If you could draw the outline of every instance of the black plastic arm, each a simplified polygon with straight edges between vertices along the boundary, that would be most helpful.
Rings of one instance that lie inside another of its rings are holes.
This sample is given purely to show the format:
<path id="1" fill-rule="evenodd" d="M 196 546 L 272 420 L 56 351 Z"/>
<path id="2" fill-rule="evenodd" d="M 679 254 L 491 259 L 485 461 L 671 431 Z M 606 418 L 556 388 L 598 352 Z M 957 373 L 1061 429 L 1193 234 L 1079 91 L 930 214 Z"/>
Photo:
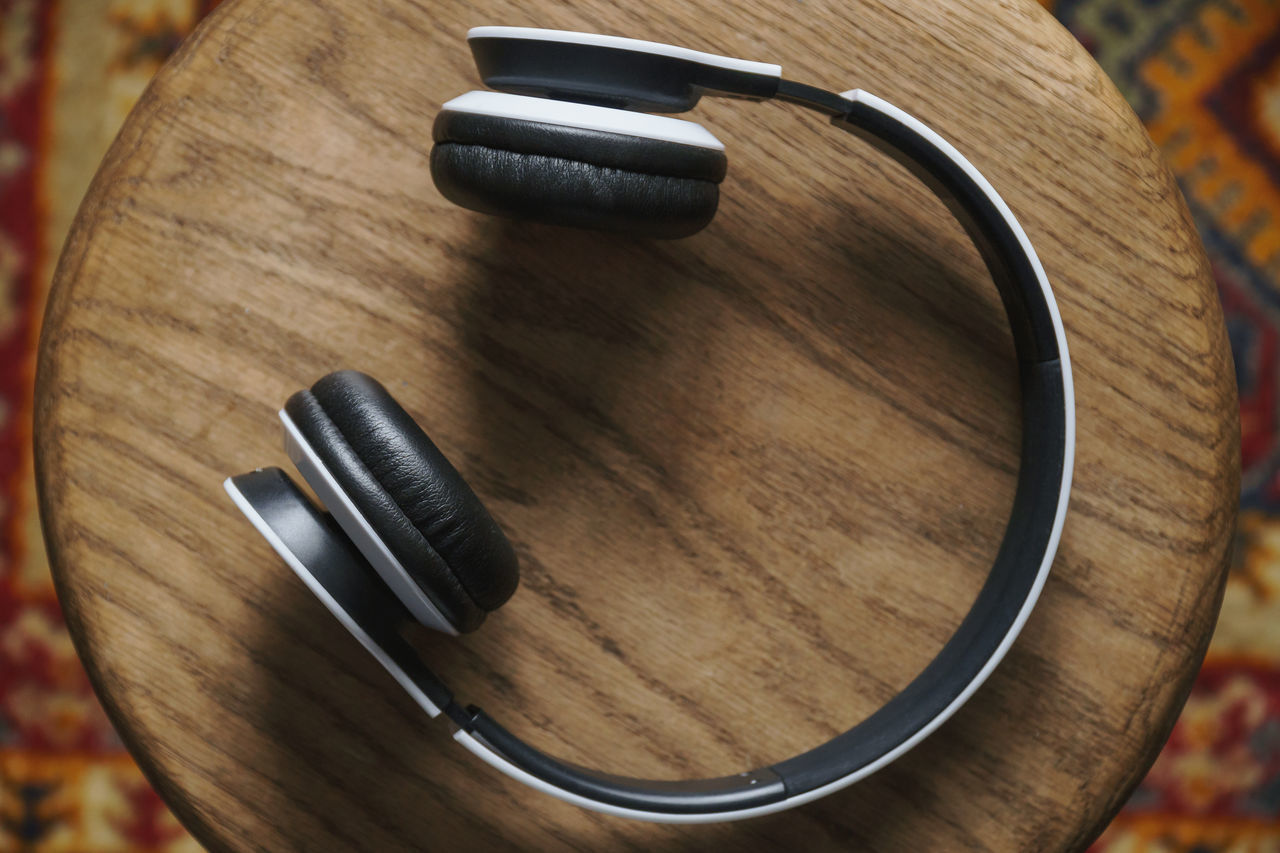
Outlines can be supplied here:
<path id="1" fill-rule="evenodd" d="M 945 203 L 977 247 L 1000 293 L 1013 334 L 1016 350 L 1021 361 L 1051 361 L 1059 357 L 1051 312 L 1042 292 L 1034 267 L 1017 234 L 992 199 L 948 152 L 888 111 L 817 88 L 784 80 L 780 84 L 777 98 L 829 114 L 834 125 L 855 134 L 908 169 Z"/>
<path id="2" fill-rule="evenodd" d="M 735 811 L 776 802 L 786 797 L 783 781 L 772 769 L 764 768 L 727 777 L 674 781 L 636 779 L 608 774 L 556 759 L 524 743 L 475 706 L 468 706 L 464 728 L 482 740 L 500 755 L 535 776 L 563 790 L 599 802 L 638 810 L 670 814 Z M 458 717 L 451 713 L 455 722 L 460 722 Z"/>
<path id="3" fill-rule="evenodd" d="M 1015 633 L 1042 579 L 1068 471 L 1068 393 L 1049 293 L 1040 281 L 1030 248 L 1019 239 L 1016 226 L 946 144 L 922 132 L 878 99 L 861 102 L 808 86 L 781 81 L 777 97 L 827 113 L 836 126 L 860 136 L 905 165 L 944 199 L 981 251 L 1001 293 L 1013 332 L 1020 365 L 1022 427 L 1021 461 L 1012 515 L 993 567 L 970 612 L 936 658 L 901 693 L 867 719 L 819 747 L 775 765 L 738 776 L 674 782 L 618 778 L 559 761 L 523 743 L 477 708 L 449 709 L 455 722 L 511 763 L 557 788 L 601 803 L 650 813 L 727 815 L 804 794 L 851 777 L 911 745 L 958 707 L 958 701 L 988 674 L 990 661 Z"/>

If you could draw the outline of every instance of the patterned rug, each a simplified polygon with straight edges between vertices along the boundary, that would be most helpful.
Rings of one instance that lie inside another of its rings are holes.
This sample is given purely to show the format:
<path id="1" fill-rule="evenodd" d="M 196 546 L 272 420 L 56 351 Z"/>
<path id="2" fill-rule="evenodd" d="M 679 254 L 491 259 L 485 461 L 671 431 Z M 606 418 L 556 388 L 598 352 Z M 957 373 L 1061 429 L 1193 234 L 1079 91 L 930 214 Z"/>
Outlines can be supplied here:
<path id="1" fill-rule="evenodd" d="M 1092 850 L 1113 853 L 1144 851 L 1280 851 L 1280 409 L 1277 398 L 1280 339 L 1280 0 L 1042 0 L 1095 56 L 1131 102 L 1174 168 L 1208 248 L 1224 303 L 1239 384 L 1243 432 L 1244 492 L 1236 558 L 1210 655 L 1170 741 L 1134 797 Z M 113 135 L 152 74 L 217 0 L 0 0 L 0 852 L 199 851 L 143 780 L 95 701 L 62 624 L 39 534 L 30 466 L 30 396 L 39 319 L 53 264 L 79 200 Z"/>

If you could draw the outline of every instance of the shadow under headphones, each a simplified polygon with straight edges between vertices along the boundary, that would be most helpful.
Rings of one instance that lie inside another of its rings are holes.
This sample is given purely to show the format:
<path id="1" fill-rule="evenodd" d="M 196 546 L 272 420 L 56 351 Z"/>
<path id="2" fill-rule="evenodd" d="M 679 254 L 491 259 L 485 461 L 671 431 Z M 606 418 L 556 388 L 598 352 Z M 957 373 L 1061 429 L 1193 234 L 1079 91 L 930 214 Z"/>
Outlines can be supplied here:
<path id="1" fill-rule="evenodd" d="M 431 169 L 438 190 L 454 203 L 486 213 L 665 238 L 691 235 L 712 220 L 727 162 L 722 144 L 699 124 L 650 113 L 693 109 L 701 95 L 780 100 L 813 109 L 908 167 L 945 201 L 978 247 L 1004 301 L 1020 366 L 1022 445 L 1015 499 L 1004 541 L 971 610 L 934 660 L 899 694 L 865 720 L 818 747 L 773 765 L 722 778 L 670 781 L 623 778 L 561 761 L 521 741 L 479 708 L 460 704 L 398 632 L 410 618 L 450 634 L 474 630 L 516 591 L 518 576 L 515 552 L 481 502 L 418 425 L 376 380 L 351 370 L 330 374 L 289 399 L 280 413 L 288 454 L 328 511 L 319 510 L 278 467 L 231 477 L 223 484 L 235 503 L 307 586 L 433 718 L 443 713 L 453 724 L 455 739 L 493 767 L 538 790 L 578 805 L 618 816 L 666 822 L 718 822 L 777 812 L 832 793 L 890 763 L 935 730 L 972 695 L 1010 648 L 1036 601 L 1054 558 L 1067 506 L 1074 454 L 1074 399 L 1066 341 L 1053 293 L 1027 236 L 995 190 L 957 150 L 914 117 L 859 89 L 838 94 L 782 79 L 780 67 L 627 38 L 525 28 L 479 27 L 467 37 L 484 83 L 497 91 L 474 91 L 445 103 L 434 124 Z"/>

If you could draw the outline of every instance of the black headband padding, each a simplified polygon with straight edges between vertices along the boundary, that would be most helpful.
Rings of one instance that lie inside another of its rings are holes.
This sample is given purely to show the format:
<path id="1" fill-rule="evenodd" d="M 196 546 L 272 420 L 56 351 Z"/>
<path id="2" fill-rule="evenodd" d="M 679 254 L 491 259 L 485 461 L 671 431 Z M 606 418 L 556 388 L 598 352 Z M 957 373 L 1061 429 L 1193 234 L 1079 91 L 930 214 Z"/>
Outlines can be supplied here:
<path id="1" fill-rule="evenodd" d="M 986 665 L 1015 622 L 1032 591 L 1053 529 L 1065 459 L 1065 415 L 1060 362 L 1021 363 L 1022 421 L 1021 462 L 1013 506 L 1004 538 L 990 573 L 968 614 L 937 656 L 904 690 L 858 725 L 817 748 L 771 766 L 784 781 L 789 796 L 822 786 L 868 765 L 912 737 L 959 697 Z"/>
<path id="2" fill-rule="evenodd" d="M 482 213 L 575 227 L 617 232 L 646 237 L 671 239 L 693 235 L 712 220 L 718 205 L 718 185 L 711 181 L 650 174 L 595 165 L 561 157 L 521 153 L 480 145 L 437 143 L 430 154 L 431 173 L 438 191 L 453 203 Z"/>
<path id="3" fill-rule="evenodd" d="M 668 177 L 685 178 L 720 183 L 727 172 L 727 158 L 723 150 L 626 134 L 559 125 L 535 121 L 446 110 L 438 114 L 433 126 L 433 142 L 482 146 L 526 154 L 535 154 L 572 160 L 599 166 Z"/>
<path id="4" fill-rule="evenodd" d="M 1009 635 L 1034 591 L 1053 533 L 1066 470 L 1067 395 L 1051 308 L 1034 268 L 1015 233 L 977 181 L 911 127 L 869 105 L 854 104 L 831 93 L 782 80 L 778 96 L 837 114 L 834 125 L 862 136 L 912 170 L 944 199 L 979 247 L 999 287 L 1012 326 L 1020 367 L 1022 429 L 1021 458 L 1013 509 L 994 565 L 967 616 L 934 660 L 897 696 L 862 722 L 815 749 L 751 773 L 720 779 L 657 783 L 636 779 L 621 779 L 562 762 L 526 745 L 477 708 L 454 720 L 515 765 L 557 787 L 614 806 L 658 813 L 707 814 L 774 803 L 830 784 L 876 762 L 916 737 L 975 682 Z M 767 782 L 775 773 L 781 784 Z"/>
<path id="5" fill-rule="evenodd" d="M 1033 586 L 1052 530 L 1064 460 L 1062 379 L 1058 362 L 1021 363 L 1023 406 L 1023 460 L 1008 528 L 993 567 L 970 612 L 935 659 L 900 693 L 861 723 L 813 750 L 747 774 L 717 779 L 660 782 L 616 777 L 564 763 L 518 740 L 480 710 L 472 707 L 468 728 L 518 767 L 563 789 L 613 806 L 664 813 L 705 813 L 763 805 L 818 788 L 859 770 L 905 743 L 958 698 L 983 669 L 1016 620 Z M 781 784 L 760 782 L 775 776 Z"/>
<path id="6" fill-rule="evenodd" d="M 446 710 L 460 726 L 483 739 L 489 746 L 533 775 L 567 791 L 604 803 L 674 814 L 743 809 L 778 801 L 786 796 L 784 781 L 772 768 L 762 768 L 751 772 L 724 777 L 689 780 L 645 780 L 612 775 L 559 760 L 527 745 L 475 706 L 468 706 L 463 714 L 456 714 L 456 707 Z"/>
<path id="7" fill-rule="evenodd" d="M 284 408 L 363 515 L 427 595 L 450 612 L 444 614 L 459 631 L 473 630 L 492 611 L 509 599 L 518 584 L 517 560 L 508 540 L 466 482 L 415 422 L 376 379 L 355 371 L 341 371 L 324 376 L 309 389 L 293 395 Z"/>
<path id="8" fill-rule="evenodd" d="M 1019 359 L 1026 361 L 1050 361 L 1058 358 L 1058 346 L 1051 312 L 1042 292 L 1035 269 L 1017 236 L 991 199 L 979 189 L 962 167 L 909 126 L 865 103 L 859 102 L 852 105 L 845 114 L 834 119 L 835 125 L 853 133 L 902 165 L 943 200 L 978 249 L 1003 301 Z"/>

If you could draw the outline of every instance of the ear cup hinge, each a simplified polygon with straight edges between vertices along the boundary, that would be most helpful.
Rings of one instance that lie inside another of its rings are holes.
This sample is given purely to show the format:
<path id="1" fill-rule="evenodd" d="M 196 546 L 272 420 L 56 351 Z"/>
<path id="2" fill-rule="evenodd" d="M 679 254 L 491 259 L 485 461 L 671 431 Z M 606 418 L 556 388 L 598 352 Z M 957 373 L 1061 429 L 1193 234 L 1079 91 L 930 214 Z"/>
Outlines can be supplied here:
<path id="1" fill-rule="evenodd" d="M 818 87 L 783 79 L 779 81 L 776 96 L 777 100 L 796 104 L 822 112 L 834 118 L 843 117 L 854 106 L 853 102 L 845 97 Z"/>

